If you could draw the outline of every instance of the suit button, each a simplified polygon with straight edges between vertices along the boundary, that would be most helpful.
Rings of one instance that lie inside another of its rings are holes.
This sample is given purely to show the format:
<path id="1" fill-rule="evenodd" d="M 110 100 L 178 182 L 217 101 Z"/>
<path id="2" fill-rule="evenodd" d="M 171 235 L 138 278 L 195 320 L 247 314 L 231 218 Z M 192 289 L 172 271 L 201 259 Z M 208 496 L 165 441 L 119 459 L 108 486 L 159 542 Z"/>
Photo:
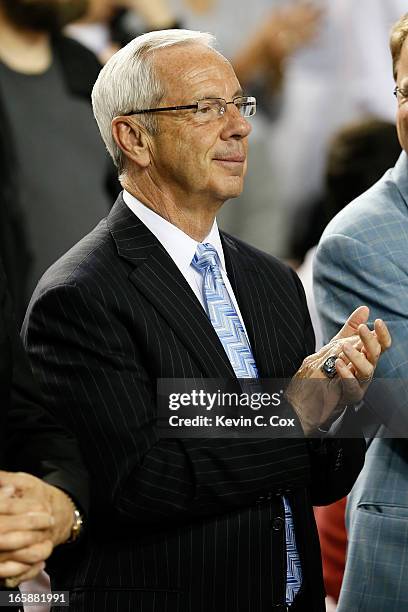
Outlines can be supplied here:
<path id="1" fill-rule="evenodd" d="M 255 504 L 263 504 L 261 503 L 265 502 L 265 496 L 259 496 L 256 500 Z"/>
<path id="2" fill-rule="evenodd" d="M 277 531 L 281 530 L 283 526 L 285 521 L 284 520 L 282 517 L 276 517 L 271 521 L 271 525 L 273 530 Z"/>

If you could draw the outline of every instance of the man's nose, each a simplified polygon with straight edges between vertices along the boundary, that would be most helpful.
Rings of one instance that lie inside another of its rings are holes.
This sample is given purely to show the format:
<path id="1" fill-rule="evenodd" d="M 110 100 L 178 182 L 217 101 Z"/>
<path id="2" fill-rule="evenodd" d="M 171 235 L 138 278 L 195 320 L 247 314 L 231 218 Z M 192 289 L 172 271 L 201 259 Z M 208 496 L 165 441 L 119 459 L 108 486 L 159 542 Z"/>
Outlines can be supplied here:
<path id="1" fill-rule="evenodd" d="M 225 116 L 225 123 L 222 135 L 225 139 L 233 137 L 238 138 L 244 138 L 248 136 L 252 130 L 252 126 L 246 118 L 242 116 L 237 108 L 234 104 L 227 105 L 227 110 Z"/>

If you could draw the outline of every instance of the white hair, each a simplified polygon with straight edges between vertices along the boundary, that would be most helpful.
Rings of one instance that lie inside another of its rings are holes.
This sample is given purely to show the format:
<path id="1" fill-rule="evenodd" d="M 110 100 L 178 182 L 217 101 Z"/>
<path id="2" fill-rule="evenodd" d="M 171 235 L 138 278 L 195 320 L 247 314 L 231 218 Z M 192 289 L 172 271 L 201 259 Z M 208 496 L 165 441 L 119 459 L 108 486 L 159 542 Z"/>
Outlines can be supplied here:
<path id="1" fill-rule="evenodd" d="M 124 164 L 122 152 L 113 138 L 111 124 L 114 117 L 129 113 L 133 110 L 156 107 L 165 94 L 164 84 L 160 80 L 154 67 L 153 58 L 153 52 L 158 49 L 166 47 L 191 43 L 198 43 L 213 48 L 216 39 L 211 34 L 188 30 L 176 29 L 170 29 L 146 33 L 134 39 L 109 59 L 101 71 L 93 88 L 92 95 L 92 102 L 94 114 L 103 140 L 116 166 L 122 172 Z M 157 132 L 157 118 L 152 114 L 140 114 L 137 119 L 147 130 L 153 134 Z"/>

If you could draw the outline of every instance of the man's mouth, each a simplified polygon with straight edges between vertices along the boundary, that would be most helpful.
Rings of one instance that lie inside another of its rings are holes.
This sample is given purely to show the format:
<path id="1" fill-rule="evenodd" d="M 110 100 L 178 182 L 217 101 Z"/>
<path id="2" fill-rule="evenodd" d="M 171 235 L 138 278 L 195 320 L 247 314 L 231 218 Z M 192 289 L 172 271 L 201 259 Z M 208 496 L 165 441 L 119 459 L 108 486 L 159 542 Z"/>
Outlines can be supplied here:
<path id="1" fill-rule="evenodd" d="M 215 161 L 227 163 L 244 163 L 246 158 L 245 155 L 235 154 L 234 155 L 222 156 L 218 156 L 214 158 Z"/>

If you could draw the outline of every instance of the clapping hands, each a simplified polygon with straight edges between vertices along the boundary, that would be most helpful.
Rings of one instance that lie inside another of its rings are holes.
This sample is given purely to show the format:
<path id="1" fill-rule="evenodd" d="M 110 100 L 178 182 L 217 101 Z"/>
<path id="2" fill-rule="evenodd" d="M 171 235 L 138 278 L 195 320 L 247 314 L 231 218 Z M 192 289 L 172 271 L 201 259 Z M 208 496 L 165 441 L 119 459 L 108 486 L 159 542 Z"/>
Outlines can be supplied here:
<path id="1" fill-rule="evenodd" d="M 370 331 L 366 323 L 369 317 L 369 309 L 363 305 L 353 312 L 337 335 L 317 352 L 305 358 L 301 367 L 293 378 L 286 392 L 286 397 L 292 405 L 300 420 L 305 435 L 309 435 L 324 424 L 335 419 L 347 405 L 357 403 L 362 400 L 370 382 L 381 354 L 391 346 L 391 336 L 383 320 L 377 319 L 374 324 L 374 329 Z M 334 376 L 328 376 L 325 366 L 330 358 L 334 358 L 335 368 Z M 303 384 L 313 380 L 317 384 Z"/>

